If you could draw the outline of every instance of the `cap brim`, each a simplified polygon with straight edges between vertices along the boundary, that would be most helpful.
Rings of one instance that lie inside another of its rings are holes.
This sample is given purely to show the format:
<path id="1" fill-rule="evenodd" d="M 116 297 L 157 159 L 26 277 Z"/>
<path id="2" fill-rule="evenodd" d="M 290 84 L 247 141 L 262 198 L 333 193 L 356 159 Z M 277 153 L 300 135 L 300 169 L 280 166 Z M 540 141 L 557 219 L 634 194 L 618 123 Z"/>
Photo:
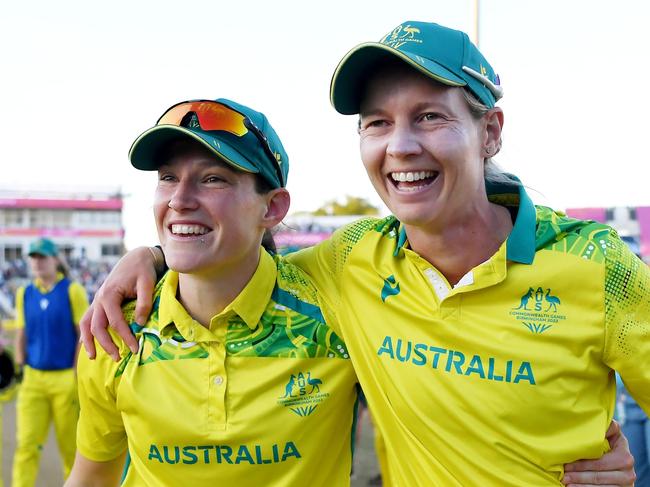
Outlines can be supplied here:
<path id="1" fill-rule="evenodd" d="M 172 125 L 157 125 L 142 133 L 133 143 L 129 151 L 129 160 L 134 167 L 141 170 L 157 170 L 160 164 L 160 151 L 170 142 L 185 138 L 197 141 L 225 162 L 242 171 L 254 173 L 259 173 L 258 169 L 249 162 L 235 149 L 222 139 L 206 133 Z"/>
<path id="2" fill-rule="evenodd" d="M 330 88 L 330 101 L 334 108 L 341 114 L 350 115 L 359 113 L 361 98 L 361 92 L 368 77 L 369 71 L 381 61 L 387 59 L 400 59 L 410 66 L 437 81 L 450 86 L 466 86 L 466 81 L 434 61 L 417 55 L 399 51 L 380 43 L 373 42 L 360 44 L 347 53 L 339 63 L 332 77 Z"/>

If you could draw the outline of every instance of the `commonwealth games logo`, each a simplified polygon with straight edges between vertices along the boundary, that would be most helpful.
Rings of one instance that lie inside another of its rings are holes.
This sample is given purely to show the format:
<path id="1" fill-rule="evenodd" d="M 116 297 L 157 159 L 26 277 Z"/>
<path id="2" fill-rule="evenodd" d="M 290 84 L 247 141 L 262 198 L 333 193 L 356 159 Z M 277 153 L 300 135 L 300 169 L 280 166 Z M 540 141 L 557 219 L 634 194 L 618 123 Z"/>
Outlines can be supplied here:
<path id="1" fill-rule="evenodd" d="M 397 27 L 392 31 L 383 37 L 380 41 L 380 43 L 387 45 L 395 49 L 398 49 L 408 42 L 422 43 L 422 40 L 418 38 L 421 32 L 419 28 L 407 24 L 405 25 L 401 25 Z"/>
<path id="2" fill-rule="evenodd" d="M 311 371 L 303 372 L 301 371 L 296 374 L 291 374 L 284 388 L 284 394 L 278 399 L 278 404 L 287 408 L 299 416 L 303 417 L 312 414 L 319 404 L 329 397 L 329 393 L 325 392 L 321 392 L 321 386 L 323 386 L 323 382 L 320 378 L 312 377 Z"/>
<path id="3" fill-rule="evenodd" d="M 539 286 L 536 288 L 530 287 L 520 298 L 518 306 L 512 308 L 510 315 L 514 317 L 522 323 L 531 333 L 540 334 L 548 330 L 555 324 L 566 319 L 566 316 L 560 313 L 561 299 L 557 296 L 552 294 L 551 289 Z"/>

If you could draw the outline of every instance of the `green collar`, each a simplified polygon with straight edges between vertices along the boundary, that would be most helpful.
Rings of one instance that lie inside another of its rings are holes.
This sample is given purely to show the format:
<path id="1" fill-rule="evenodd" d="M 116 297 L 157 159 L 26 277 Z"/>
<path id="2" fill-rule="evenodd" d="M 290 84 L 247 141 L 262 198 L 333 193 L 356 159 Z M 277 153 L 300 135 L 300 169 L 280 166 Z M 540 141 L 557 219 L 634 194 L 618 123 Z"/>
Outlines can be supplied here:
<path id="1" fill-rule="evenodd" d="M 508 260 L 525 264 L 532 264 L 535 253 L 536 211 L 534 206 L 523 185 L 515 175 L 506 174 L 514 183 L 492 182 L 486 181 L 486 191 L 490 201 L 510 209 L 515 209 L 517 213 L 513 228 L 507 240 L 506 249 L 506 256 Z M 399 232 L 394 255 L 397 256 L 399 252 L 408 242 L 404 225 L 400 223 Z"/>
<path id="2" fill-rule="evenodd" d="M 506 249 L 506 256 L 508 260 L 525 264 L 532 264 L 535 254 L 536 210 L 522 183 L 515 175 L 507 174 L 512 180 L 514 184 L 485 182 L 489 201 L 504 206 L 509 209 L 513 208 L 517 209 L 517 214 L 513 228 L 507 240 Z"/>

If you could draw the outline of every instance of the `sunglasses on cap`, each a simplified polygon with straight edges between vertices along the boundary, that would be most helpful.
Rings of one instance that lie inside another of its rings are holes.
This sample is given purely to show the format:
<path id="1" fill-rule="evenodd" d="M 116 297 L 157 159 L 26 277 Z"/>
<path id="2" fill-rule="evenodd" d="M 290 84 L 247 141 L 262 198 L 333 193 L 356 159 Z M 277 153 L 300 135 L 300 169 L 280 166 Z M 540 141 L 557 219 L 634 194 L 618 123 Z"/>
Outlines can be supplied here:
<path id="1" fill-rule="evenodd" d="M 241 138 L 250 131 L 258 140 L 267 156 L 272 160 L 275 171 L 281 186 L 285 186 L 285 181 L 277 158 L 270 146 L 267 138 L 248 116 L 224 104 L 210 100 L 192 100 L 179 103 L 171 107 L 161 116 L 155 125 L 172 125 L 180 127 L 186 116 L 190 113 L 195 114 L 201 130 L 206 131 L 224 131 Z"/>

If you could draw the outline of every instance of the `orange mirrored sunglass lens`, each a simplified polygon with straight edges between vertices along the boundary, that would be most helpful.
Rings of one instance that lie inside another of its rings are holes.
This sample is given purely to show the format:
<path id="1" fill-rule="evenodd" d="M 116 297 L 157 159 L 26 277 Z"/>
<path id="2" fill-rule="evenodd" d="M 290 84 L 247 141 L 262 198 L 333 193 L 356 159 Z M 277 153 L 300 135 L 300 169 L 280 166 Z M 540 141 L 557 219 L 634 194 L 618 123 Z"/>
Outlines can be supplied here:
<path id="1" fill-rule="evenodd" d="M 238 136 L 244 136 L 248 131 L 244 124 L 244 116 L 241 114 L 225 106 L 218 103 L 207 101 L 196 101 L 183 103 L 173 107 L 164 114 L 158 122 L 158 125 L 164 124 L 175 125 L 179 126 L 186 114 L 193 111 L 198 119 L 201 129 L 208 131 L 217 130 L 226 131 Z"/>

